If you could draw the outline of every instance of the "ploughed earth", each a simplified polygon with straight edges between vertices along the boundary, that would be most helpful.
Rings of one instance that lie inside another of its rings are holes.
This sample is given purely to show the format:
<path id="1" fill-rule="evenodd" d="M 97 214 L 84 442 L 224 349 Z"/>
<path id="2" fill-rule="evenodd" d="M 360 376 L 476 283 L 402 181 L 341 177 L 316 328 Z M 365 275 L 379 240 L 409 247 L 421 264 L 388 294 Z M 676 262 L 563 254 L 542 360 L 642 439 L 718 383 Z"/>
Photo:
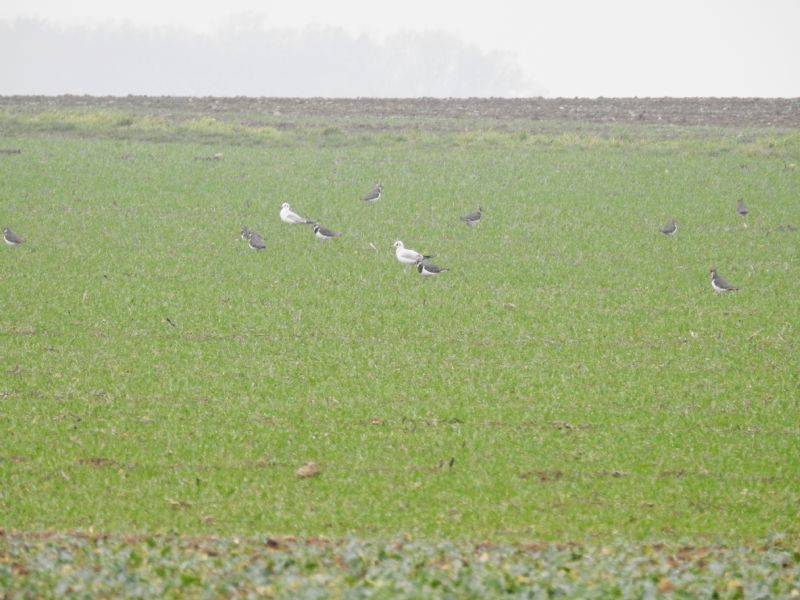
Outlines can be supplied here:
<path id="1" fill-rule="evenodd" d="M 397 98 L 317 98 L 128 96 L 118 97 L 62 96 L 0 96 L 0 109 L 29 110 L 33 111 L 78 108 L 137 110 L 167 115 L 238 113 L 267 116 L 292 120 L 298 118 L 366 119 L 382 120 L 419 118 L 453 120 L 523 120 L 598 123 L 632 123 L 695 126 L 800 128 L 800 98 L 537 98 Z"/>

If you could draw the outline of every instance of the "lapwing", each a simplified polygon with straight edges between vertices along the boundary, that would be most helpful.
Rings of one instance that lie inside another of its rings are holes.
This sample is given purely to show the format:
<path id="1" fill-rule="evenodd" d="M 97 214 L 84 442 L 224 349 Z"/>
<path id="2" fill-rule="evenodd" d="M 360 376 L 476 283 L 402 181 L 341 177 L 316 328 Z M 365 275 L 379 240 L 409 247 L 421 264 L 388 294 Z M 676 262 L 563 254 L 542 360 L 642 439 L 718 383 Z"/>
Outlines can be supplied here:
<path id="1" fill-rule="evenodd" d="M 737 200 L 737 204 L 736 211 L 738 215 L 744 218 L 749 214 L 749 210 L 743 200 L 741 198 Z"/>
<path id="2" fill-rule="evenodd" d="M 714 291 L 718 293 L 722 293 L 734 291 L 738 291 L 740 289 L 733 285 L 720 276 L 717 271 L 716 267 L 712 267 L 710 270 L 711 278 L 711 285 Z"/>
<path id="3" fill-rule="evenodd" d="M 341 233 L 337 233 L 330 230 L 315 223 L 313 230 L 315 235 L 319 240 L 326 241 L 341 236 Z"/>
<path id="4" fill-rule="evenodd" d="M 661 233 L 667 236 L 673 236 L 677 232 L 678 228 L 676 221 L 673 219 L 667 224 L 661 227 L 660 230 Z"/>
<path id="5" fill-rule="evenodd" d="M 251 231 L 248 227 L 244 226 L 243 226 L 241 230 L 241 239 L 246 241 L 250 238 Z"/>
<path id="6" fill-rule="evenodd" d="M 314 221 L 306 219 L 291 210 L 289 202 L 284 202 L 281 207 L 280 216 L 281 221 L 288 224 L 314 224 Z"/>
<path id="7" fill-rule="evenodd" d="M 369 204 L 373 204 L 377 202 L 381 198 L 384 187 L 382 183 L 377 183 L 373 189 L 363 196 L 362 195 L 361 200 L 368 202 Z"/>
<path id="8" fill-rule="evenodd" d="M 467 224 L 467 225 L 472 226 L 476 225 L 481 220 L 482 216 L 482 208 L 479 206 L 477 210 L 459 218 Z"/>
<path id="9" fill-rule="evenodd" d="M 266 245 L 260 235 L 253 231 L 249 231 L 248 244 L 251 249 L 258 251 L 265 249 Z"/>
<path id="10" fill-rule="evenodd" d="M 422 261 L 429 258 L 433 258 L 433 255 L 424 255 L 414 250 L 405 248 L 402 241 L 399 240 L 394 242 L 395 252 L 397 260 L 404 264 L 412 265 L 416 265 L 417 262 Z"/>
<path id="11" fill-rule="evenodd" d="M 416 262 L 417 270 L 421 275 L 426 276 L 436 276 L 448 271 L 449 269 L 445 268 L 441 268 L 435 265 L 427 264 L 421 260 Z"/>
<path id="12" fill-rule="evenodd" d="M 17 246 L 23 243 L 25 241 L 7 227 L 3 227 L 3 238 L 6 244 L 10 246 Z"/>

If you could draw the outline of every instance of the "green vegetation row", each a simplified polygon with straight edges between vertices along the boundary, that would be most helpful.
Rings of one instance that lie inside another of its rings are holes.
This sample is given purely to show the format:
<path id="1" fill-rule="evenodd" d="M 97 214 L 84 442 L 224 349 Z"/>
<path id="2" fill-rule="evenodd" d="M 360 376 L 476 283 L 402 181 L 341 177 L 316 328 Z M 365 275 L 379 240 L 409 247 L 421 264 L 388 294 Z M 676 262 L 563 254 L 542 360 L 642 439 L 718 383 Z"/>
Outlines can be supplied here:
<path id="1" fill-rule="evenodd" d="M 662 150 L 677 151 L 737 152 L 747 156 L 766 156 L 792 158 L 800 152 L 800 135 L 792 130 L 698 127 L 617 125 L 520 120 L 455 119 L 429 117 L 414 119 L 406 117 L 389 120 L 366 117 L 360 119 L 312 117 L 302 118 L 257 114 L 241 114 L 200 115 L 193 112 L 161 113 L 122 110 L 65 108 L 30 112 L 7 110 L 0 115 L 0 129 L 5 135 L 26 134 L 53 134 L 162 142 L 189 142 L 243 145 L 313 145 L 328 146 L 398 144 L 451 144 L 457 146 L 480 144 L 512 146 L 564 146 L 572 148 L 603 148 L 636 147 L 657 141 Z"/>
<path id="2" fill-rule="evenodd" d="M 681 598 L 792 598 L 800 596 L 800 554 L 777 539 L 750 549 L 667 545 L 616 544 L 601 546 L 510 546 L 418 542 L 406 537 L 383 543 L 350 539 L 333 541 L 256 538 L 227 539 L 168 536 L 123 537 L 80 534 L 26 535 L 0 531 L 0 592 L 10 597 L 137 597 L 190 598 L 246 597 L 282 598 L 319 597 L 378 598 L 407 597 L 422 598 L 565 597 L 598 598 L 676 597 Z"/>

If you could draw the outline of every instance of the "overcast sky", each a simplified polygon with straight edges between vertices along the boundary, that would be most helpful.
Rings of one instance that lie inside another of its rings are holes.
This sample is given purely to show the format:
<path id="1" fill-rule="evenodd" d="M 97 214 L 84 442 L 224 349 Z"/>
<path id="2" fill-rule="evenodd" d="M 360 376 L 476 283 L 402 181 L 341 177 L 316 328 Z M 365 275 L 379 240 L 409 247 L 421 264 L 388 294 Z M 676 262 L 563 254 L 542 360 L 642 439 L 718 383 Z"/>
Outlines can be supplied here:
<path id="1" fill-rule="evenodd" d="M 384 2 L 377 0 L 2 0 L 0 10 L 0 94 L 130 94 L 316 96 L 739 96 L 800 97 L 800 0 L 494 0 L 490 2 L 411 0 Z"/>

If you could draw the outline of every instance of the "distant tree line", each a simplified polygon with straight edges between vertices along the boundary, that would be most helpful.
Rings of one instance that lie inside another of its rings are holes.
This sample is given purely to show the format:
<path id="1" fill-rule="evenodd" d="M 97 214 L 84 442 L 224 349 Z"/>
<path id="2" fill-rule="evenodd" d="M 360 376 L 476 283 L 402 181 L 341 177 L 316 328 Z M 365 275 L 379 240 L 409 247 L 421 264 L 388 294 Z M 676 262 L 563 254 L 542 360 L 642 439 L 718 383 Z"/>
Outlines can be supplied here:
<path id="1" fill-rule="evenodd" d="M 430 96 L 436 97 L 513 96 L 531 88 L 522 70 L 505 55 L 485 52 L 449 34 L 408 32 L 396 34 L 381 40 L 364 35 L 355 36 L 336 28 L 310 28 L 298 30 L 264 28 L 260 25 L 226 25 L 210 36 L 173 28 L 146 29 L 129 25 L 59 27 L 38 19 L 18 19 L 12 22 L 0 22 L 0 95 L 37 94 L 240 96 L 407 97 Z"/>

